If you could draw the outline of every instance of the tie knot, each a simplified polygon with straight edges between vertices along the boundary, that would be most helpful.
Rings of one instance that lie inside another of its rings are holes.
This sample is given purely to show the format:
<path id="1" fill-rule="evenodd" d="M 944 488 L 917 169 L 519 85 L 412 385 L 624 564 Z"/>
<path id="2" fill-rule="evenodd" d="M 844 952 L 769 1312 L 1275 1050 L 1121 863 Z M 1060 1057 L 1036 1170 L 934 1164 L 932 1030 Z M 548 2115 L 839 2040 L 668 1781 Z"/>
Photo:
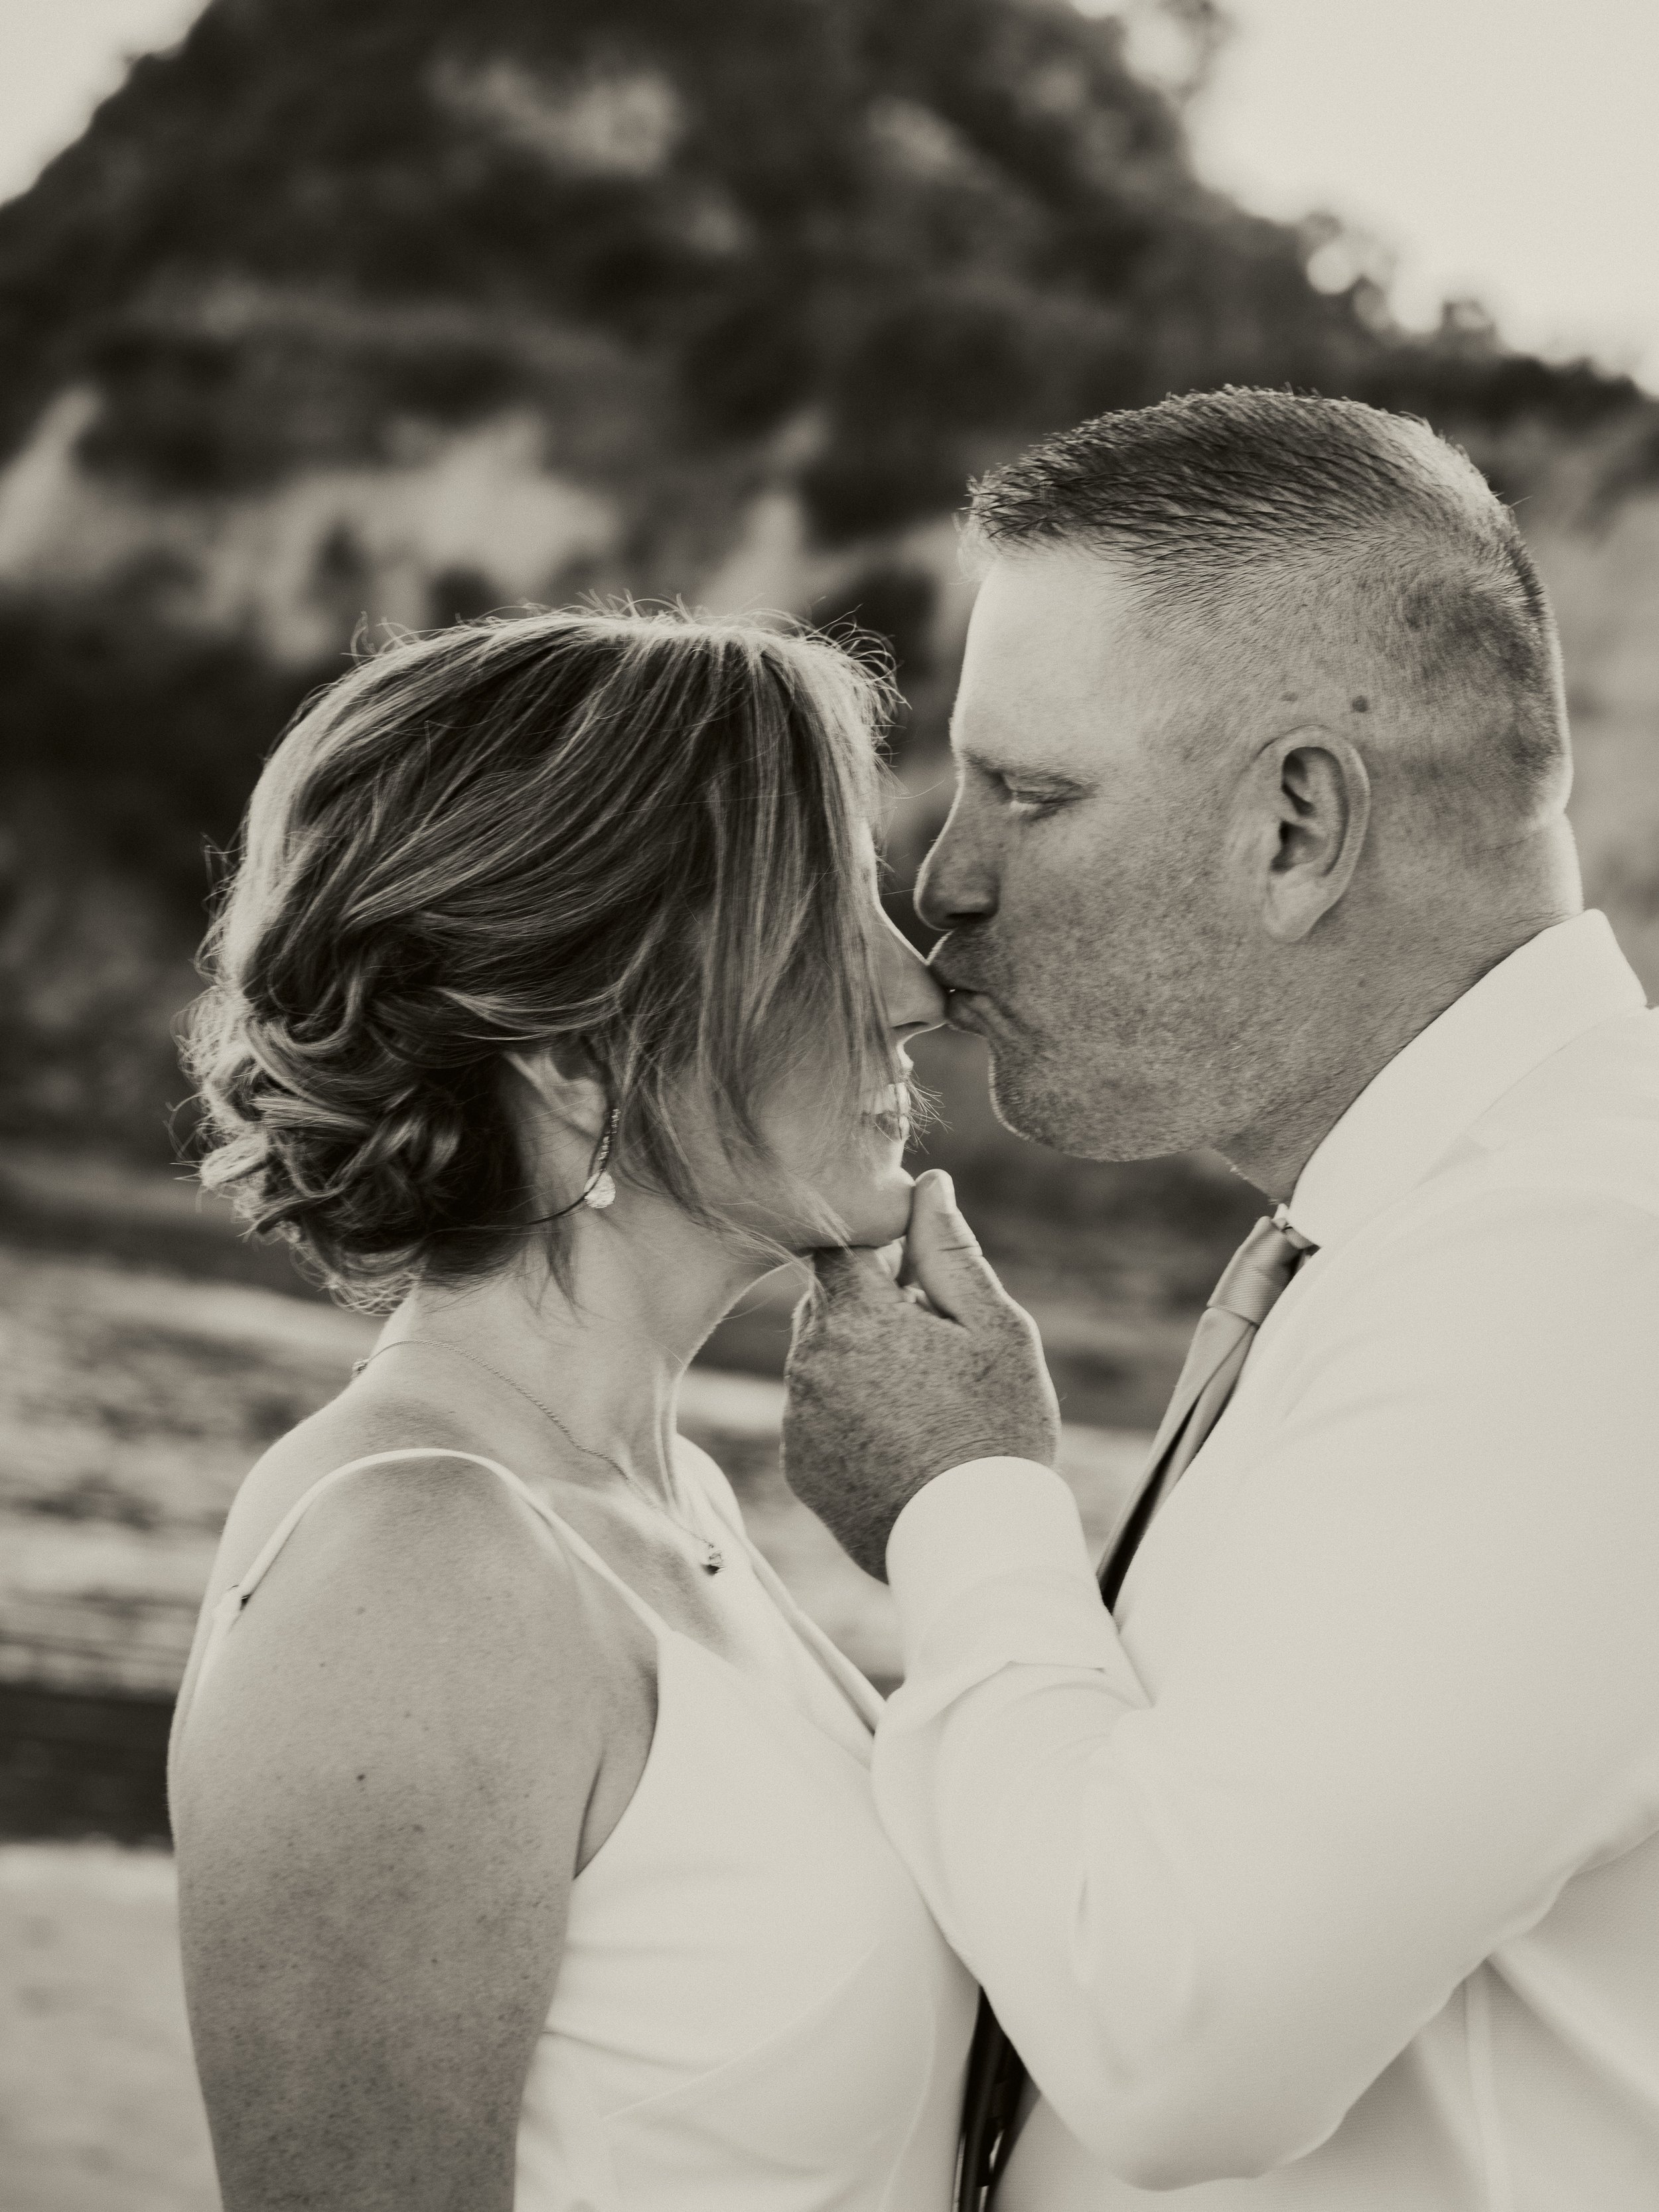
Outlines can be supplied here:
<path id="1" fill-rule="evenodd" d="M 1271 1218 L 1271 1224 L 1304 1256 L 1317 1249 L 1316 1243 L 1291 1224 L 1289 1218 L 1288 1203 L 1280 1203 Z"/>
<path id="2" fill-rule="evenodd" d="M 1224 1273 L 1208 1304 L 1233 1315 L 1253 1328 L 1259 1327 L 1289 1283 L 1303 1259 L 1314 1249 L 1310 1241 L 1277 1218 L 1264 1218 L 1256 1224 Z"/>

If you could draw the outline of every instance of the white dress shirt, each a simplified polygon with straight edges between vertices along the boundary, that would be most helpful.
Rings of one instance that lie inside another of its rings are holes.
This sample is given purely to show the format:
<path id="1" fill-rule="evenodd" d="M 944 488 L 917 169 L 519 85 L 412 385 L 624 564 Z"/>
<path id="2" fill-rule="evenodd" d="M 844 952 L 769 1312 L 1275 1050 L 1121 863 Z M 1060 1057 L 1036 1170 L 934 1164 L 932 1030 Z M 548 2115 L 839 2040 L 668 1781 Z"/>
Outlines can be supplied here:
<path id="1" fill-rule="evenodd" d="M 1545 932 L 1492 971 L 1387 1065 L 1323 1142 L 1297 1185 L 1289 1218 L 1319 1246 L 1262 1326 L 1231 1406 L 1150 1528 L 1112 1619 L 1103 1607 L 1072 1496 L 1056 1474 L 1021 1460 L 981 1460 L 938 1478 L 901 1514 L 888 1551 L 908 1668 L 878 1730 L 875 1780 L 882 1815 L 951 1942 L 981 1980 L 1042 2094 L 1018 2140 L 996 2212 L 1103 2212 L 1150 2203 L 1224 2212 L 1634 2212 L 1659 2206 L 1659 1023 L 1601 915 L 1591 913 Z"/>

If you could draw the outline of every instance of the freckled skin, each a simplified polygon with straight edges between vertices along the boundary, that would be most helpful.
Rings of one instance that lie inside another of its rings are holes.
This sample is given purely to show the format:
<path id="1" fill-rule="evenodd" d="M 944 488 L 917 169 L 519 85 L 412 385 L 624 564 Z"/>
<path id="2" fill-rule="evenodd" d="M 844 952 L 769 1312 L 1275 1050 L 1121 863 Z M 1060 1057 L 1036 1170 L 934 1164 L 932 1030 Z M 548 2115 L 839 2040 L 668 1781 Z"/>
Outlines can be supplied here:
<path id="1" fill-rule="evenodd" d="M 1288 1200 L 1318 1142 L 1383 1065 L 1498 960 L 1582 904 L 1564 794 L 1491 829 L 1509 787 L 1466 737 L 1462 694 L 1416 703 L 1340 605 L 1294 602 L 1243 626 L 1185 621 L 1133 573 L 1100 552 L 1047 544 L 996 555 L 988 566 L 971 619 L 952 732 L 959 776 L 954 806 L 917 884 L 917 908 L 942 935 L 932 957 L 956 1025 L 987 1036 L 997 1115 L 1018 1132 L 1070 1156 L 1128 1160 L 1209 1146 L 1272 1200 Z M 835 1261 L 820 1309 L 803 1310 L 789 1361 L 785 1474 L 856 1559 L 879 1574 L 894 1519 L 917 1487 L 969 1454 L 1043 1458 L 1053 1398 L 1029 1322 L 1022 1332 L 949 1200 L 925 1177 L 914 1200 L 906 1255 L 921 1305 L 866 1255 Z M 1447 766 L 1425 785 L 1410 763 L 1436 748 Z"/>
<path id="2" fill-rule="evenodd" d="M 1000 1117 L 1019 1132 L 1074 1157 L 1133 1159 L 1210 1142 L 1251 1089 L 1251 1025 L 1260 988 L 1246 969 L 1249 939 L 1217 881 L 1237 775 L 1224 714 L 1189 684 L 1166 641 L 1149 638 L 1127 593 L 1114 597 L 1103 566 L 1049 555 L 996 566 L 982 588 L 970 632 L 955 724 L 958 749 L 1020 770 L 1058 770 L 1085 788 L 1052 814 L 1033 814 L 965 762 L 956 804 L 918 887 L 918 907 L 930 923 L 951 932 L 935 962 L 948 983 L 980 994 L 953 1000 L 952 1021 L 985 1032 L 991 1044 L 993 1100 Z"/>
<path id="3" fill-rule="evenodd" d="M 170 1779 L 187 1993 L 225 2212 L 302 2204 L 323 2212 L 510 2212 L 523 2087 L 560 1969 L 568 1888 L 632 1801 L 656 1723 L 656 1638 L 586 1569 L 526 1535 L 523 1508 L 489 1470 L 442 1455 L 481 1451 L 549 1492 L 582 1533 L 678 1630 L 757 1673 L 770 1652 L 731 1586 L 691 1563 L 683 1535 L 622 1477 L 627 1463 L 672 1490 L 672 1382 L 693 1348 L 769 1256 L 759 1258 L 625 1177 L 611 1211 L 575 1222 L 574 1292 L 558 1296 L 528 1255 L 464 1287 L 422 1283 L 395 1318 L 409 1344 L 266 1453 L 233 1505 L 179 1707 Z M 742 1179 L 714 1146 L 748 1222 L 789 1249 L 821 1241 L 821 1218 L 803 1218 L 802 1182 L 860 1244 L 885 1247 L 905 1231 L 912 1193 L 899 1130 L 869 1114 L 852 1130 L 824 1110 L 824 1069 L 808 1064 L 764 1100 L 763 1127 L 788 1175 Z M 548 1189 L 567 1190 L 592 1158 L 605 1101 L 592 1073 L 564 1073 L 550 1052 L 526 1065 L 526 1149 Z M 304 1514 L 196 1699 L 213 1608 L 298 1500 L 331 1468 L 412 1447 L 434 1455 L 363 1466 Z M 894 1051 L 942 1015 L 943 995 L 906 939 L 884 925 L 875 945 L 877 980 Z"/>
<path id="4" fill-rule="evenodd" d="M 1224 624 L 1207 633 L 1153 605 L 1126 570 L 1097 554 L 1049 546 L 992 560 L 972 616 L 952 734 L 961 770 L 955 805 L 918 883 L 918 909 L 944 935 L 933 966 L 952 992 L 951 1023 L 988 1036 L 995 1110 L 1019 1133 L 1071 1156 L 1126 1160 L 1212 1146 L 1271 1195 L 1285 1198 L 1314 1146 L 1382 1063 L 1499 957 L 1581 903 L 1571 836 L 1558 809 L 1475 854 L 1466 823 L 1491 817 L 1479 754 L 1468 754 L 1467 783 L 1419 788 L 1400 757 L 1438 741 L 1441 725 L 1426 708 L 1401 738 L 1406 711 L 1374 675 L 1375 655 L 1341 614 L 1300 605 L 1242 643 Z"/>

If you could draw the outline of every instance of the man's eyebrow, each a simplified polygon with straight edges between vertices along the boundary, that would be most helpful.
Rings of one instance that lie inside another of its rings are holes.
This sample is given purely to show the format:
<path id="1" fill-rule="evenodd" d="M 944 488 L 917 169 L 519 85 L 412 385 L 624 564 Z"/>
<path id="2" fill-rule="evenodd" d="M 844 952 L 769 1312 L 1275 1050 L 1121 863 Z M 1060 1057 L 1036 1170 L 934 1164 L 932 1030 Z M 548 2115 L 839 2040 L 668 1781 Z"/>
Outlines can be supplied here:
<path id="1" fill-rule="evenodd" d="M 1082 795 L 1094 787 L 1091 782 L 1060 770 L 1034 763 L 998 760 L 969 746 L 957 745 L 957 758 L 988 778 L 1006 780 L 1025 785 L 1040 785 L 1059 792 Z"/>

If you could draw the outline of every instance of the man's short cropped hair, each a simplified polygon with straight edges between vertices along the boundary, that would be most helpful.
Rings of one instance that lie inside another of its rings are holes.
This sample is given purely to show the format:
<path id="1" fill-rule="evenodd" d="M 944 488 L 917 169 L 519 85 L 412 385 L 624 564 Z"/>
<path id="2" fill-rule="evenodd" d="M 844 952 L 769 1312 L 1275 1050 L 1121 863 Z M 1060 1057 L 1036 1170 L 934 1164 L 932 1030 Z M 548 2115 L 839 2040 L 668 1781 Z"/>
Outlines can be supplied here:
<path id="1" fill-rule="evenodd" d="M 969 543 L 988 555 L 1073 546 L 1117 559 L 1153 609 L 1197 618 L 1265 684 L 1274 675 L 1275 639 L 1291 646 L 1314 626 L 1357 672 L 1356 699 L 1365 702 L 1364 672 L 1407 709 L 1424 779 L 1442 789 L 1471 781 L 1499 823 L 1554 810 L 1563 802 L 1571 770 L 1558 640 L 1546 592 L 1512 515 L 1467 456 L 1417 419 L 1349 400 L 1230 386 L 1105 415 L 1048 438 L 974 485 L 966 526 Z"/>

